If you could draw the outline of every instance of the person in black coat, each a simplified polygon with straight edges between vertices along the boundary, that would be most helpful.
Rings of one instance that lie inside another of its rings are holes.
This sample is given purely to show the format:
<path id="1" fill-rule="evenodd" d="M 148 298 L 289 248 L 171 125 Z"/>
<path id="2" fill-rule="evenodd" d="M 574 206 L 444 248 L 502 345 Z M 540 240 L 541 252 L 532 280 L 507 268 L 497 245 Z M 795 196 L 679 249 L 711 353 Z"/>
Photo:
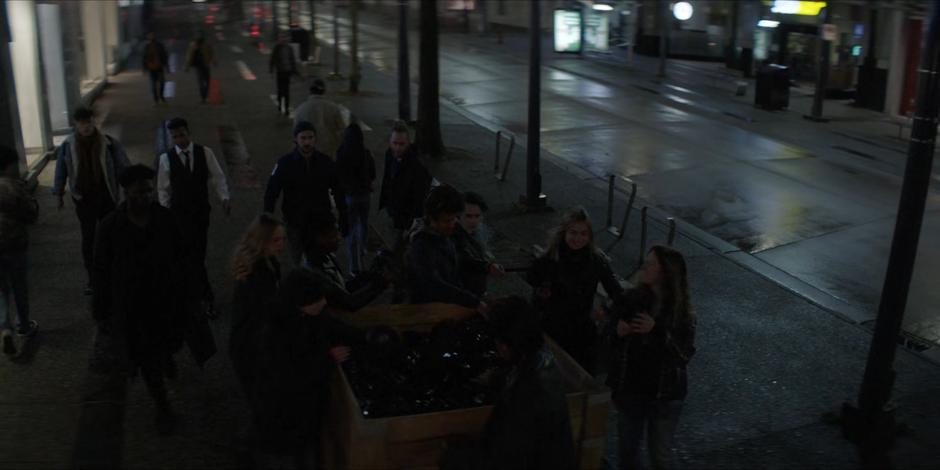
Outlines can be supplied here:
<path id="1" fill-rule="evenodd" d="M 140 372 L 156 405 L 155 427 L 163 434 L 172 432 L 175 420 L 169 405 L 163 378 L 175 374 L 171 356 L 182 346 L 185 330 L 189 326 L 188 312 L 201 294 L 201 286 L 195 281 L 194 270 L 180 229 L 172 213 L 154 201 L 154 171 L 144 165 L 134 165 L 126 169 L 119 180 L 128 198 L 99 223 L 93 266 L 93 316 L 99 328 L 98 343 L 105 343 L 115 372 L 131 377 Z"/>
<path id="2" fill-rule="evenodd" d="M 687 364 L 695 352 L 694 342 L 696 319 L 689 300 L 686 263 L 679 252 L 669 247 L 657 246 L 652 248 L 643 265 L 640 286 L 615 297 L 608 330 L 613 345 L 611 363 L 607 384 L 612 389 L 612 398 L 618 409 L 618 431 L 620 463 L 623 469 L 644 468 L 640 461 L 640 444 L 646 435 L 650 458 L 654 468 L 672 468 L 674 463 L 673 448 L 673 437 L 688 389 Z"/>
<path id="3" fill-rule="evenodd" d="M 334 219 L 330 216 L 308 223 L 309 231 L 305 253 L 305 267 L 314 274 L 330 306 L 350 312 L 356 311 L 367 305 L 380 295 L 388 285 L 388 281 L 381 274 L 370 271 L 362 272 L 348 280 L 340 267 L 335 254 L 339 248 L 341 236 Z"/>
<path id="4" fill-rule="evenodd" d="M 254 372 L 252 365 L 261 352 L 258 339 L 265 320 L 273 307 L 280 279 L 280 266 L 278 258 L 283 252 L 286 234 L 282 222 L 270 214 L 263 213 L 250 225 L 236 249 L 233 261 L 233 276 L 235 280 L 229 350 L 234 370 L 246 395 L 253 390 Z"/>
<path id="5" fill-rule="evenodd" d="M 541 311 L 544 330 L 589 373 L 593 374 L 596 360 L 597 328 L 594 321 L 604 317 L 601 308 L 594 309 L 594 302 L 598 283 L 602 284 L 608 296 L 612 298 L 622 292 L 622 288 L 614 276 L 606 256 L 595 247 L 591 223 L 587 213 L 582 207 L 573 207 L 563 215 L 560 225 L 552 231 L 545 254 L 534 261 L 528 276 L 528 281 L 535 291 L 534 304 Z"/>
<path id="6" fill-rule="evenodd" d="M 267 320 L 261 336 L 261 354 L 256 364 L 258 379 L 255 383 L 252 405 L 256 428 L 258 432 L 257 449 L 269 462 L 287 461 L 296 468 L 313 468 L 318 456 L 319 434 L 324 414 L 329 402 L 329 380 L 335 368 L 334 363 L 341 363 L 348 359 L 351 346 L 356 347 L 364 342 L 364 333 L 345 324 L 323 311 L 327 302 L 312 273 L 305 269 L 297 269 L 288 274 L 281 285 L 276 306 Z"/>
<path id="7" fill-rule="evenodd" d="M 453 238 L 457 252 L 459 271 L 463 286 L 475 294 L 482 297 L 486 293 L 488 277 L 500 279 L 506 274 L 503 267 L 497 263 L 488 248 L 483 221 L 483 215 L 488 209 L 486 202 L 479 194 L 467 191 L 464 195 L 464 209 L 459 219 L 459 223 L 456 227 Z"/>
<path id="8" fill-rule="evenodd" d="M 567 400 L 562 382 L 552 354 L 544 348 L 544 339 L 537 314 L 522 297 L 510 297 L 493 301 L 487 316 L 500 356 L 506 361 L 508 370 L 500 375 L 501 391 L 481 437 L 472 442 L 459 442 L 446 450 L 441 462 L 442 470 L 504 469 L 509 470 L 565 470 L 575 468 L 575 451 Z"/>
<path id="9" fill-rule="evenodd" d="M 404 123 L 398 121 L 392 129 L 389 148 L 385 155 L 385 163 L 379 203 L 379 209 L 385 209 L 393 223 L 393 227 L 399 232 L 399 237 L 403 236 L 405 231 L 410 228 L 414 220 L 422 216 L 424 202 L 430 188 L 432 179 L 428 171 L 420 161 L 414 146 L 410 144 L 409 131 Z"/>
<path id="10" fill-rule="evenodd" d="M 426 199 L 424 225 L 412 235 L 411 240 L 406 256 L 406 270 L 411 291 L 411 304 L 438 302 L 450 303 L 472 308 L 482 308 L 483 304 L 480 297 L 463 286 L 460 277 L 456 249 L 452 238 L 457 222 L 457 216 L 463 211 L 463 197 L 456 189 L 447 185 L 435 186 Z"/>
<path id="11" fill-rule="evenodd" d="M 296 147 L 293 151 L 279 159 L 268 181 L 264 198 L 264 212 L 274 213 L 277 201 L 283 191 L 284 197 L 281 207 L 290 249 L 290 257 L 295 266 L 300 266 L 304 247 L 305 224 L 309 221 L 331 213 L 334 202 L 337 210 L 341 229 L 345 231 L 347 215 L 345 193 L 339 179 L 335 164 L 330 157 L 316 150 L 317 135 L 313 124 L 301 120 L 294 128 Z"/>
<path id="12" fill-rule="evenodd" d="M 358 124 L 352 123 L 344 131 L 342 143 L 337 152 L 336 158 L 338 175 L 346 196 L 346 204 L 349 211 L 346 244 L 349 255 L 349 272 L 353 275 L 359 274 L 363 268 L 362 260 L 366 252 L 368 237 L 368 219 L 372 194 L 376 175 L 375 163 L 372 153 L 365 147 L 363 132 Z"/>

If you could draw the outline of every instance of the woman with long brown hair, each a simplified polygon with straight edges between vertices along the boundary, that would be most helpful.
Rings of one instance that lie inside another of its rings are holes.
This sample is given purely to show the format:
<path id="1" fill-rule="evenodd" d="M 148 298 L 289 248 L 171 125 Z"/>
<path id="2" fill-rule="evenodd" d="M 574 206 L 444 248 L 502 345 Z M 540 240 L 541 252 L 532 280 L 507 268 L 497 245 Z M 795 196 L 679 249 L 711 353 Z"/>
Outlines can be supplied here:
<path id="1" fill-rule="evenodd" d="M 613 343 L 611 363 L 607 383 L 612 388 L 612 397 L 618 409 L 618 426 L 620 469 L 641 468 L 639 446 L 645 435 L 653 468 L 670 468 L 674 465 L 672 451 L 673 436 L 687 391 L 687 364 L 695 351 L 694 342 L 696 319 L 689 298 L 686 264 L 682 254 L 669 247 L 655 246 L 650 251 L 643 265 L 639 286 L 616 297 L 612 311 L 610 334 Z"/>
<path id="2" fill-rule="evenodd" d="M 230 341 L 230 354 L 236 374 L 246 393 L 250 391 L 253 374 L 250 362 L 256 357 L 256 342 L 254 339 L 264 323 L 264 319 L 267 314 L 276 295 L 280 277 L 280 265 L 278 259 L 284 250 L 285 230 L 282 221 L 268 213 L 263 213 L 247 229 L 235 251 L 232 264 L 232 273 L 235 281 L 232 322 Z"/>
<path id="3" fill-rule="evenodd" d="M 593 373 L 596 357 L 596 343 L 597 333 L 592 314 L 597 286 L 600 282 L 609 296 L 614 297 L 622 292 L 622 288 L 614 276 L 606 256 L 596 248 L 590 219 L 585 209 L 579 206 L 566 210 L 559 224 L 550 234 L 546 253 L 535 261 L 529 273 L 529 283 L 535 288 L 534 305 L 541 311 L 543 329 L 589 373 Z"/>

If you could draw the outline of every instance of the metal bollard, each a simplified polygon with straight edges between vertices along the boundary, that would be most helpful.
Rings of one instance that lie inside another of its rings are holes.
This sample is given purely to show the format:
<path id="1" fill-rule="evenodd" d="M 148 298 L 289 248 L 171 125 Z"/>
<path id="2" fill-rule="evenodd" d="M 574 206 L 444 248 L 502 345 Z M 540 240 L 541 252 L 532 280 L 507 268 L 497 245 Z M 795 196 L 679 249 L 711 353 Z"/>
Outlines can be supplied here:
<path id="1" fill-rule="evenodd" d="M 668 231 L 667 246 L 672 247 L 674 243 L 676 235 L 676 220 L 672 217 L 667 218 L 668 227 Z"/>
<path id="2" fill-rule="evenodd" d="M 607 216 L 605 227 L 609 229 L 609 228 L 613 227 L 613 211 L 614 195 L 615 187 L 616 175 L 612 174 L 608 176 L 609 178 Z"/>
<path id="3" fill-rule="evenodd" d="M 637 265 L 638 269 L 644 263 L 646 254 L 647 228 L 647 215 L 648 207 L 644 206 L 641 210 L 641 228 L 640 249 L 638 261 Z"/>
<path id="4" fill-rule="evenodd" d="M 620 238 L 625 234 L 627 227 L 629 219 L 636 196 L 637 191 L 637 187 L 636 183 L 631 183 L 631 193 L 620 228 Z"/>
<path id="5" fill-rule="evenodd" d="M 505 130 L 505 134 L 509 135 L 510 144 L 503 167 L 500 173 L 500 152 L 502 137 L 504 133 L 504 130 L 501 129 L 496 132 L 496 142 L 494 160 L 494 175 L 498 181 L 505 181 L 508 170 L 515 145 L 515 134 Z"/>

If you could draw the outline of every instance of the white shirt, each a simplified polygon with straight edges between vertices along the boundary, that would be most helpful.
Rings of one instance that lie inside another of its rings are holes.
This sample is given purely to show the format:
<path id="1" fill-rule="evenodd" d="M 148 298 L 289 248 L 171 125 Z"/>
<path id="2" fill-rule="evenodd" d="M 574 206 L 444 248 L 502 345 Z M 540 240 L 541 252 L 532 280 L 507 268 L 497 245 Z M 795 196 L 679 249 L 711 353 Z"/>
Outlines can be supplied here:
<path id="1" fill-rule="evenodd" d="M 214 185 L 218 196 L 221 201 L 229 200 L 230 196 L 225 175 L 213 152 L 209 147 L 203 146 L 204 151 L 209 174 L 207 184 Z M 167 153 L 162 153 L 159 159 L 159 167 L 157 173 L 157 187 L 159 203 L 165 207 L 170 208 L 171 204 L 172 189 L 170 179 L 170 164 Z M 175 146 L 175 150 L 183 166 L 188 167 L 184 151 L 188 153 L 190 161 L 193 157 L 194 144 L 191 142 L 186 149 Z"/>

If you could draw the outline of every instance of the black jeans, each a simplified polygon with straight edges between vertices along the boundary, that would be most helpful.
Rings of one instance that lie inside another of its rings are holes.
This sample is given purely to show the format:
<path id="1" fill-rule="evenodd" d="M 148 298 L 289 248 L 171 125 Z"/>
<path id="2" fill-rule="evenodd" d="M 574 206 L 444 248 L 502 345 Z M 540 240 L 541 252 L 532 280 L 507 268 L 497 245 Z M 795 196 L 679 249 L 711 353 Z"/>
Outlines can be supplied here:
<path id="1" fill-rule="evenodd" d="M 164 95 L 165 79 L 163 70 L 159 70 L 155 71 L 151 70 L 149 74 L 152 94 L 154 102 L 165 101 Z"/>
<path id="2" fill-rule="evenodd" d="M 662 400 L 638 398 L 623 398 L 616 401 L 618 413 L 618 445 L 621 470 L 646 468 L 640 460 L 640 445 L 645 437 L 653 469 L 665 469 L 674 468 L 675 462 L 673 447 L 673 439 L 683 405 L 683 400 Z"/>
<path id="3" fill-rule="evenodd" d="M 279 110 L 281 110 L 286 113 L 289 109 L 290 93 L 290 86 L 291 72 L 281 72 L 276 72 L 277 92 L 277 97 Z M 283 100 L 283 108 L 281 108 L 282 104 L 282 98 Z"/>
<path id="4" fill-rule="evenodd" d="M 210 75 L 210 69 L 207 67 L 196 67 L 197 77 L 200 95 L 202 101 L 206 101 L 208 96 L 211 76 Z"/>
<path id="5" fill-rule="evenodd" d="M 106 194 L 97 198 L 84 198 L 80 200 L 72 198 L 76 208 L 76 213 L 80 221 L 81 237 L 81 247 L 84 266 L 88 275 L 90 281 L 93 262 L 93 258 L 97 225 L 107 215 L 114 210 L 115 206 L 109 195 Z"/>

